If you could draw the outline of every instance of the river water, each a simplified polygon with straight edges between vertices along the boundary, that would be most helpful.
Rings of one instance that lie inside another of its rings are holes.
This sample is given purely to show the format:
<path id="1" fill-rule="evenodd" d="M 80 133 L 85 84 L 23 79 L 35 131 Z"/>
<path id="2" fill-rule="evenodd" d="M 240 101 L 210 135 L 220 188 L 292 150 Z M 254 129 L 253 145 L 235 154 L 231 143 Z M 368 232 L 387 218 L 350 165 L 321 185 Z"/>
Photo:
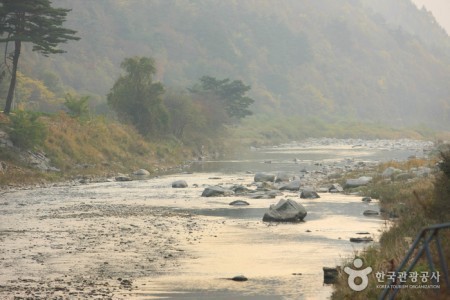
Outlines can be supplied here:
<path id="1" fill-rule="evenodd" d="M 379 208 L 376 199 L 370 203 L 361 202 L 361 197 L 341 194 L 320 193 L 321 198 L 312 200 L 300 199 L 297 192 L 285 192 L 274 199 L 251 199 L 235 196 L 206 198 L 200 196 L 206 186 L 239 184 L 253 188 L 253 177 L 256 172 L 286 172 L 312 185 L 329 173 L 387 160 L 404 160 L 411 156 L 421 157 L 432 144 L 418 141 L 378 141 L 321 139 L 251 150 L 226 160 L 197 162 L 182 172 L 150 179 L 125 182 L 109 182 L 17 192 L 4 195 L 2 200 L 0 234 L 4 271 L 0 273 L 0 279 L 13 282 L 12 277 L 35 276 L 27 284 L 46 272 L 54 271 L 65 276 L 78 272 L 83 276 L 94 272 L 92 265 L 102 265 L 95 268 L 98 277 L 110 278 L 103 285 L 113 286 L 116 277 L 129 275 L 133 280 L 133 288 L 123 289 L 123 285 L 107 291 L 115 299 L 328 299 L 333 287 L 323 284 L 323 267 L 333 267 L 352 257 L 367 244 L 353 244 L 348 240 L 362 232 L 376 240 L 389 223 L 379 217 L 367 217 L 362 215 L 363 210 Z M 304 222 L 296 224 L 270 224 L 262 222 L 262 216 L 269 206 L 283 198 L 294 199 L 302 204 L 308 212 Z M 185 180 L 190 186 L 184 189 L 173 189 L 170 184 L 176 180 Z M 251 204 L 245 207 L 231 207 L 229 202 L 243 198 Z M 151 270 L 150 264 L 161 261 L 155 254 L 156 249 L 167 261 Z M 249 280 L 245 282 L 226 280 L 237 275 L 245 275 Z M 149 216 L 148 211 L 160 208 L 161 214 Z M 67 290 L 72 290 L 75 280 L 68 284 Z M 51 251 L 45 252 L 45 243 L 50 245 Z M 20 238 L 10 232 L 26 235 Z M 53 236 L 48 232 L 56 232 L 59 236 Z M 178 214 L 175 218 L 166 212 Z M 7 287 L 5 293 L 13 288 Z"/>
<path id="2" fill-rule="evenodd" d="M 332 287 L 323 283 L 323 266 L 333 267 L 352 257 L 369 244 L 356 244 L 349 241 L 349 237 L 358 237 L 358 233 L 365 232 L 376 242 L 382 230 L 387 228 L 389 222 L 378 217 L 366 217 L 361 214 L 366 209 L 378 210 L 377 200 L 367 203 L 362 202 L 361 197 L 338 194 L 321 193 L 321 199 L 311 200 L 299 199 L 298 193 L 288 191 L 275 199 L 265 199 L 247 200 L 251 205 L 244 208 L 229 207 L 228 203 L 243 197 L 198 198 L 202 187 L 193 194 L 187 192 L 185 200 L 177 200 L 175 206 L 190 209 L 193 213 L 220 220 L 223 225 L 215 227 L 212 234 L 190 249 L 198 257 L 184 261 L 176 274 L 168 274 L 151 281 L 148 293 L 144 291 L 141 296 L 193 299 L 327 299 L 331 295 Z M 350 164 L 357 165 L 362 162 L 365 166 L 385 161 L 404 160 L 410 157 L 424 157 L 424 149 L 429 149 L 432 143 L 411 141 L 368 141 L 358 140 L 312 139 L 305 142 L 284 144 L 279 146 L 256 149 L 228 160 L 216 161 L 205 161 L 194 164 L 191 169 L 195 173 L 173 176 L 166 180 L 183 179 L 191 183 L 201 183 L 205 185 L 252 184 L 254 172 L 287 172 L 292 175 L 305 174 L 322 174 L 343 169 Z M 298 224 L 265 224 L 260 219 L 269 206 L 281 198 L 290 198 L 301 202 L 308 212 L 305 222 Z M 223 279 L 241 274 L 249 278 L 248 282 L 235 282 Z M 309 178 L 311 183 L 315 183 L 314 178 Z"/>

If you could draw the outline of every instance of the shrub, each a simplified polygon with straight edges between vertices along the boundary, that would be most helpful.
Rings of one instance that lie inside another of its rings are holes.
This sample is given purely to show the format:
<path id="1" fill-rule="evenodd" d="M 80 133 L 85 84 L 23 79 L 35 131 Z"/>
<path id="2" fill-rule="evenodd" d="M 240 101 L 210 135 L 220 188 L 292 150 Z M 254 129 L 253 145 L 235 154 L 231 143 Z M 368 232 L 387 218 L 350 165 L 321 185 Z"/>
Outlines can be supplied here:
<path id="1" fill-rule="evenodd" d="M 65 102 L 64 104 L 67 108 L 69 110 L 69 114 L 73 117 L 81 118 L 82 117 L 87 117 L 89 114 L 89 109 L 88 104 L 89 96 L 83 96 L 78 99 L 70 94 L 66 94 L 65 98 Z"/>
<path id="2" fill-rule="evenodd" d="M 45 125 L 39 120 L 39 114 L 35 112 L 18 111 L 10 116 L 11 124 L 9 135 L 11 139 L 15 146 L 26 149 L 30 149 L 37 146 L 42 146 L 46 138 L 47 134 L 47 129 Z"/>
<path id="3" fill-rule="evenodd" d="M 441 152 L 441 157 L 442 159 L 439 165 L 439 167 L 442 172 L 438 175 L 436 179 L 434 193 L 435 191 L 435 199 L 433 203 L 431 208 L 431 212 L 434 216 L 439 222 L 443 222 L 448 221 L 450 209 L 450 152 L 447 148 L 447 150 Z"/>

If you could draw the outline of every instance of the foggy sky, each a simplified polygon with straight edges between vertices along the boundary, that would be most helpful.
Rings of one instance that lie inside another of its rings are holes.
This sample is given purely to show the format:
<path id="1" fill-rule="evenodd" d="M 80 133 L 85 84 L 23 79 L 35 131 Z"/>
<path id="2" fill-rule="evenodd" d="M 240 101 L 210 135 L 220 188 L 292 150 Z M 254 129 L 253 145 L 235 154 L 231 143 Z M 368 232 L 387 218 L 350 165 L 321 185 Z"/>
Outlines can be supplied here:
<path id="1" fill-rule="evenodd" d="M 447 32 L 450 36 L 450 0 L 411 0 L 421 9 L 424 5 L 427 10 L 432 12 L 433 15 L 437 21 Z"/>

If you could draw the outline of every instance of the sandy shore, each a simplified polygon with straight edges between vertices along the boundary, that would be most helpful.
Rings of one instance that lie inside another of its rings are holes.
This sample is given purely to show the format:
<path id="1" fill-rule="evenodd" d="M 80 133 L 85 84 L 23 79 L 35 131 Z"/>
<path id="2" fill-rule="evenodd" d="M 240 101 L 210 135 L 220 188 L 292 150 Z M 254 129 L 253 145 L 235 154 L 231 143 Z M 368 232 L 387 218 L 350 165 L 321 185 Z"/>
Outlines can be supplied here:
<path id="1" fill-rule="evenodd" d="M 179 258 L 189 256 L 184 250 L 186 245 L 199 243 L 205 224 L 197 217 L 181 211 L 175 212 L 166 208 L 159 208 L 148 205 L 115 201 L 96 200 L 94 195 L 84 202 L 72 201 L 44 201 L 28 198 L 26 194 L 18 192 L 9 195 L 9 200 L 0 199 L 0 299 L 128 299 L 127 292 L 140 288 L 134 283 L 135 278 L 157 276 L 164 272 L 172 272 L 177 270 Z M 51 189 L 38 189 L 36 193 L 52 193 Z"/>
<path id="2" fill-rule="evenodd" d="M 275 199 L 247 199 L 251 206 L 244 208 L 233 208 L 227 203 L 241 198 L 237 196 L 206 198 L 200 196 L 205 186 L 217 184 L 251 184 L 254 175 L 248 174 L 181 174 L 131 182 L 108 182 L 83 185 L 22 190 L 1 194 L 0 207 L 0 299 L 151 299 L 159 297 L 198 299 L 230 299 L 284 299 L 286 295 L 303 299 L 323 298 L 331 293 L 331 287 L 323 286 L 322 266 L 335 266 L 346 255 L 364 246 L 351 244 L 348 239 L 361 229 L 376 237 L 383 220 L 363 217 L 362 210 L 377 207 L 376 203 L 366 204 L 356 197 L 327 194 L 316 200 L 300 200 L 309 212 L 305 223 L 274 226 L 260 222 L 264 211 L 281 197 L 290 197 L 299 201 L 298 192 L 287 192 Z M 224 279 L 243 273 L 251 279 L 245 283 L 237 283 Z M 185 189 L 173 189 L 170 183 L 179 179 L 188 180 L 189 187 Z"/>

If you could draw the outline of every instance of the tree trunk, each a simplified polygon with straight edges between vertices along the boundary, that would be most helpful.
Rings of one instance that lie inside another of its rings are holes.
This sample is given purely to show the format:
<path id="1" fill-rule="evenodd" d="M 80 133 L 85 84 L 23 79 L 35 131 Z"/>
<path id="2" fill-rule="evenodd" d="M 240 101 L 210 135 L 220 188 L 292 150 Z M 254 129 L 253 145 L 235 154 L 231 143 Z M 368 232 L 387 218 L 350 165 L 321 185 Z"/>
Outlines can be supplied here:
<path id="1" fill-rule="evenodd" d="M 8 93 L 5 106 L 4 112 L 5 114 L 9 114 L 11 110 L 13 99 L 16 83 L 16 77 L 19 58 L 21 50 L 21 41 L 16 39 L 15 44 L 15 48 L 13 58 L 13 67 L 12 71 L 10 84 Z"/>

